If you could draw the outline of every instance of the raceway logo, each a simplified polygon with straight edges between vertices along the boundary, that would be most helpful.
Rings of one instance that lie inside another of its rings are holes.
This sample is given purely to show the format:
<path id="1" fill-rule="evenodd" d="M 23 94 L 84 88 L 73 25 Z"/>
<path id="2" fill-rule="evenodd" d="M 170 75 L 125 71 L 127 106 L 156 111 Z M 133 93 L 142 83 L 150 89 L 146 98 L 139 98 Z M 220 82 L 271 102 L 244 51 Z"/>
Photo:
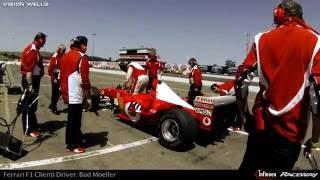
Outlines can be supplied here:
<path id="1" fill-rule="evenodd" d="M 279 173 L 274 172 L 270 172 L 263 170 L 257 170 L 255 174 L 255 178 L 259 180 L 276 179 L 278 174 L 280 178 L 289 178 L 298 179 L 296 178 L 307 179 L 314 178 L 318 177 L 318 172 L 283 172 L 277 172 Z"/>
<path id="2" fill-rule="evenodd" d="M 307 173 L 299 172 L 281 172 L 280 177 L 284 177 L 297 178 L 316 178 L 318 175 L 318 173 L 314 172 Z"/>

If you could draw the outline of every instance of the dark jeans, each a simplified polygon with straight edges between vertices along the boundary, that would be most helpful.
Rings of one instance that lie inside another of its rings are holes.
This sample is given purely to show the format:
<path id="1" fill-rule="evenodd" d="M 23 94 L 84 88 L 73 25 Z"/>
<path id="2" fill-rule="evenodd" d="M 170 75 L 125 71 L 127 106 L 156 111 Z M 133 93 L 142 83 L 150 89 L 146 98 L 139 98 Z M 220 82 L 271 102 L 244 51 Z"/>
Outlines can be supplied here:
<path id="1" fill-rule="evenodd" d="M 66 128 L 66 135 L 65 139 L 67 147 L 68 148 L 73 149 L 81 145 L 82 138 L 81 125 L 81 121 L 83 108 L 82 104 L 69 104 L 68 107 L 68 118 Z"/>
<path id="2" fill-rule="evenodd" d="M 152 89 L 152 85 L 153 81 L 157 79 L 158 78 L 155 78 L 149 77 L 149 80 L 146 88 L 146 92 L 147 92 Z"/>
<path id="3" fill-rule="evenodd" d="M 200 96 L 203 94 L 201 93 L 202 85 L 201 87 L 197 87 L 198 91 L 195 91 L 195 87 L 196 88 L 194 84 L 193 83 L 190 87 L 188 94 L 188 103 L 191 105 L 195 104 L 193 102 L 196 97 L 196 96 Z"/>
<path id="4" fill-rule="evenodd" d="M 232 104 L 215 107 L 214 112 L 216 119 L 214 123 L 215 131 L 219 131 L 223 132 L 227 130 L 227 128 L 231 126 L 233 127 L 237 127 L 241 128 L 242 126 L 242 120 L 239 115 L 238 107 L 236 103 L 232 103 Z"/>
<path id="5" fill-rule="evenodd" d="M 54 109 L 57 109 L 57 103 L 59 99 L 61 94 L 60 93 L 60 84 L 58 80 L 55 84 L 54 81 L 51 81 L 52 85 L 52 90 L 51 103 L 50 107 Z"/>
<path id="6" fill-rule="evenodd" d="M 4 83 L 3 80 L 4 73 L 4 69 L 0 68 L 0 84 Z"/>
<path id="7" fill-rule="evenodd" d="M 299 156 L 301 148 L 301 144 L 297 143 L 291 142 L 285 138 L 279 135 L 269 126 L 266 131 L 260 132 L 253 132 L 249 135 L 247 143 L 247 148 L 241 165 L 239 169 L 242 175 L 247 176 L 253 176 L 257 170 L 277 170 L 284 171 L 291 170 L 294 166 Z"/>
<path id="8" fill-rule="evenodd" d="M 27 133 L 31 133 L 33 131 L 37 131 L 38 129 L 38 123 L 37 119 L 36 114 L 38 103 L 38 101 L 37 101 L 29 108 L 24 108 L 24 111 L 23 109 L 22 113 L 23 131 L 25 132 L 28 124 L 28 129 Z M 33 93 L 37 95 L 33 96 L 31 96 L 31 97 L 27 102 L 26 104 L 28 107 L 39 94 L 41 78 L 41 76 L 34 76 L 33 75 L 32 80 Z M 28 85 L 27 80 L 25 76 L 22 76 L 22 85 L 23 89 L 28 88 Z M 27 121 L 27 115 L 28 117 L 28 123 Z"/>

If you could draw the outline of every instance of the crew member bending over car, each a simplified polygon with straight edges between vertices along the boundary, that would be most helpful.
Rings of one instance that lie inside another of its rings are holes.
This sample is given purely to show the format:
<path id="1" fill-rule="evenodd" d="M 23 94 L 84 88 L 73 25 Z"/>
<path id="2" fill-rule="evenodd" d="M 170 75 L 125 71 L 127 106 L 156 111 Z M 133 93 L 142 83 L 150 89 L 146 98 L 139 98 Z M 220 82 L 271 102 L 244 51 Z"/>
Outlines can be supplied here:
<path id="1" fill-rule="evenodd" d="M 140 65 L 137 63 L 126 61 L 121 61 L 119 64 L 121 71 L 122 69 L 125 73 L 126 71 L 126 78 L 124 84 L 124 89 L 128 90 L 128 92 L 133 94 L 133 95 L 144 92 L 148 83 L 149 79 L 144 68 Z"/>
<path id="2" fill-rule="evenodd" d="M 227 81 L 221 84 L 215 83 L 211 86 L 211 90 L 213 90 L 215 92 L 220 94 L 220 96 L 231 95 L 235 95 L 235 92 L 234 87 L 235 83 L 234 80 L 229 80 L 231 81 Z"/>
<path id="3" fill-rule="evenodd" d="M 234 131 L 238 131 L 241 129 L 242 125 L 242 120 L 239 115 L 238 110 L 237 104 L 235 103 L 228 105 L 229 107 L 223 109 L 225 109 L 223 117 L 228 117 L 224 119 L 228 119 L 232 121 L 230 122 L 228 122 L 227 125 L 230 125 Z M 219 93 L 221 97 L 222 96 L 235 96 L 235 92 L 234 85 L 235 87 L 235 82 L 234 80 L 230 80 L 221 84 L 215 83 L 211 86 L 211 91 L 212 89 L 215 93 Z"/>

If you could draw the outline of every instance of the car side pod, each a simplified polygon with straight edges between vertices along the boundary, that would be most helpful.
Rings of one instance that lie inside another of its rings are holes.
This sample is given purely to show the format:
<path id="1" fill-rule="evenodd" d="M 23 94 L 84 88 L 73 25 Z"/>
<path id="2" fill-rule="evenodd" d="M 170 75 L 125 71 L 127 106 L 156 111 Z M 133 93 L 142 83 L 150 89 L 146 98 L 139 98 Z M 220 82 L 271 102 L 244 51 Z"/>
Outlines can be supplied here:
<path id="1" fill-rule="evenodd" d="M 215 115 L 214 113 L 216 108 L 229 105 L 235 103 L 236 103 L 236 97 L 234 96 L 214 96 L 216 97 L 208 96 L 197 96 L 194 101 L 194 106 L 196 114 L 196 116 L 199 126 L 200 130 L 207 132 L 211 132 L 213 129 L 213 121 L 215 121 Z"/>

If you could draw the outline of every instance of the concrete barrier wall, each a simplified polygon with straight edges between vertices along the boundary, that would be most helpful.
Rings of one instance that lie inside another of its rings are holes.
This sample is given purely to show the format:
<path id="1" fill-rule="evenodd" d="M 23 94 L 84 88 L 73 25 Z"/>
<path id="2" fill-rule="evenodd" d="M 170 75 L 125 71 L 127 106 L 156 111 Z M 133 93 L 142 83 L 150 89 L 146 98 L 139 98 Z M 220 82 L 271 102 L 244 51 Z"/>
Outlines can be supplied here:
<path id="1" fill-rule="evenodd" d="M 202 81 L 204 86 L 210 86 L 214 83 L 221 83 L 227 80 L 233 79 L 235 77 L 229 76 L 215 75 L 211 75 L 209 76 L 217 78 L 222 81 L 212 81 L 204 80 Z M 95 68 L 90 68 L 90 71 L 95 72 L 110 74 L 119 75 L 123 75 L 124 77 L 125 73 L 124 72 L 116 70 Z M 186 78 L 167 76 L 163 76 L 162 79 L 162 80 L 171 82 L 175 82 L 180 83 L 189 84 L 189 80 L 186 76 Z M 250 86 L 249 88 L 250 92 L 257 92 L 259 91 L 259 87 L 257 86 Z M 17 65 L 21 65 L 21 63 L 19 62 L 6 62 L 6 64 Z M 256 81 L 258 81 L 258 79 L 254 79 L 254 83 Z M 110 63 L 109 65 L 111 65 Z M 205 74 L 204 76 L 206 76 Z"/>

